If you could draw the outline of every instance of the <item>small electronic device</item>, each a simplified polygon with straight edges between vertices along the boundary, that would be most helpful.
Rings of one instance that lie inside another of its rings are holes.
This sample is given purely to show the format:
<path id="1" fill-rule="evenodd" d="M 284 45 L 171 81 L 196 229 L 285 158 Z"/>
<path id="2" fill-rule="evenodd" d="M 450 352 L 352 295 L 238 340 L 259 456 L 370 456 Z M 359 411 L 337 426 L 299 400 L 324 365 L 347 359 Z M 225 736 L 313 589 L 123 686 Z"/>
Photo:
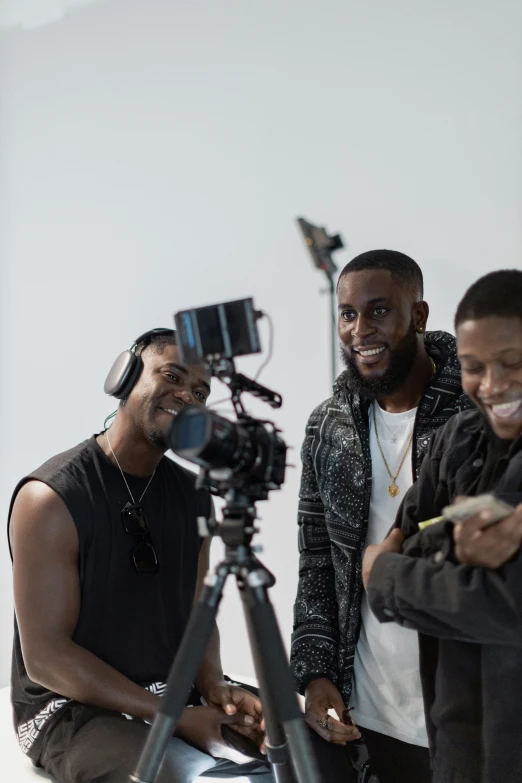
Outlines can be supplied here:
<path id="1" fill-rule="evenodd" d="M 431 525 L 441 521 L 448 521 L 458 524 L 486 510 L 491 516 L 490 520 L 482 526 L 487 527 L 495 524 L 509 516 L 515 510 L 514 507 L 490 494 L 482 494 L 477 496 L 467 498 L 459 503 L 451 504 L 444 507 L 441 516 L 419 523 L 419 529 L 422 530 Z"/>
<path id="2" fill-rule="evenodd" d="M 261 312 L 255 310 L 252 297 L 228 302 L 181 311 L 174 315 L 178 338 L 178 344 L 181 360 L 187 364 L 208 363 L 261 352 L 261 345 L 256 321 L 263 316 Z"/>
<path id="3" fill-rule="evenodd" d="M 250 758 L 263 761 L 267 760 L 266 755 L 261 752 L 259 748 L 252 739 L 239 733 L 230 726 L 226 724 L 221 724 L 221 733 L 224 740 L 237 751 Z"/>
<path id="4" fill-rule="evenodd" d="M 487 526 L 497 523 L 514 512 L 514 507 L 490 494 L 482 494 L 475 497 L 468 498 L 459 503 L 446 506 L 442 510 L 444 519 L 457 523 L 463 522 L 467 519 L 482 512 L 487 511 L 491 516 Z"/>

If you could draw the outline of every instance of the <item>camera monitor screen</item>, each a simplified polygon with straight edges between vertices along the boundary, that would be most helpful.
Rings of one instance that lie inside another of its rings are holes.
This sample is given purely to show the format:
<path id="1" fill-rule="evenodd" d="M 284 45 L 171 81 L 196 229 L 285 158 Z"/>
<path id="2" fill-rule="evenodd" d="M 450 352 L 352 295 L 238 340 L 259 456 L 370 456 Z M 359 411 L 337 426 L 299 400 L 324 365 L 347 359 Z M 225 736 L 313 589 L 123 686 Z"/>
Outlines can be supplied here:
<path id="1" fill-rule="evenodd" d="M 257 323 L 260 314 L 255 310 L 252 297 L 224 303 L 181 311 L 175 314 L 174 318 L 178 336 L 178 344 L 181 360 L 188 364 L 192 364 L 222 359 L 231 359 L 237 356 L 259 353 L 261 349 Z"/>

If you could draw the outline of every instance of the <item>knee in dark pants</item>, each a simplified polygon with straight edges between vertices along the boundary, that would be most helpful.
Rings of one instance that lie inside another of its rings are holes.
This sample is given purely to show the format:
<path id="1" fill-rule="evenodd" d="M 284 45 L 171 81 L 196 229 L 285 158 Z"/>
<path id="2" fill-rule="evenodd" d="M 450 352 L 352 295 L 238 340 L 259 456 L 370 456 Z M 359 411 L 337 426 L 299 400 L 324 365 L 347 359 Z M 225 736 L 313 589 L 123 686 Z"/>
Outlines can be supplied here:
<path id="1" fill-rule="evenodd" d="M 357 773 L 353 768 L 348 755 L 347 751 L 344 747 L 330 743 L 324 740 L 314 731 L 310 728 L 309 735 L 315 756 L 318 764 L 321 783 L 357 783 Z"/>

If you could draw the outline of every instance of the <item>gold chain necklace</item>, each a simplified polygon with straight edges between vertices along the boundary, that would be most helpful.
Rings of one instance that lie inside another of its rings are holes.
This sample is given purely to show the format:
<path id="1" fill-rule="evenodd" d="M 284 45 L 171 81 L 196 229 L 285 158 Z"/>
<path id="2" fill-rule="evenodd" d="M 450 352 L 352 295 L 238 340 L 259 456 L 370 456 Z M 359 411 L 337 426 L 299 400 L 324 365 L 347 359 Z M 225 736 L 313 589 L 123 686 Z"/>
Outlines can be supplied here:
<path id="1" fill-rule="evenodd" d="M 414 431 L 414 427 L 413 427 L 405 450 L 399 465 L 397 472 L 393 475 L 389 467 L 381 445 L 378 432 L 375 408 L 376 402 L 373 405 L 373 418 L 377 442 L 385 467 L 392 482 L 389 486 L 387 491 L 391 497 L 395 497 L 399 494 L 400 490 L 396 482 L 401 470 L 413 440 Z"/>
<path id="2" fill-rule="evenodd" d="M 412 442 L 415 428 L 415 424 L 413 427 L 406 448 L 399 465 L 397 472 L 393 475 L 390 470 L 381 445 L 378 432 L 376 413 L 376 408 L 377 402 L 375 401 L 373 405 L 373 415 L 376 438 L 378 445 L 385 467 L 392 482 L 389 486 L 387 491 L 391 497 L 395 497 L 401 492 L 396 482 L 401 470 Z M 432 368 L 432 381 L 437 372 L 437 367 L 432 357 L 429 357 Z M 387 427 L 387 425 L 383 417 L 383 421 Z M 394 443 L 396 440 L 396 435 L 395 438 Z"/>

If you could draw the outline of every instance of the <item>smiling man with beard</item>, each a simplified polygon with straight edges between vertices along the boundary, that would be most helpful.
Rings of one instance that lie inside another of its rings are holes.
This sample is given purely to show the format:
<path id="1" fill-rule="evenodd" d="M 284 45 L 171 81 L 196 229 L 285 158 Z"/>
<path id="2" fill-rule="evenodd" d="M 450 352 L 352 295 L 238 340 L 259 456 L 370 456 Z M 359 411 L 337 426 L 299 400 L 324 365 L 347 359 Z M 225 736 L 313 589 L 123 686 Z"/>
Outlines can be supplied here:
<path id="1" fill-rule="evenodd" d="M 432 434 L 452 416 L 469 405 L 463 394 L 454 338 L 445 332 L 425 332 L 429 309 L 423 298 L 423 274 L 414 260 L 396 251 L 376 250 L 354 258 L 341 272 L 337 290 L 341 356 L 346 369 L 334 386 L 333 396 L 316 408 L 309 419 L 302 451 L 303 467 L 298 515 L 300 560 L 298 591 L 294 609 L 292 663 L 300 692 L 305 694 L 307 722 L 321 738 L 340 747 L 359 736 L 358 730 L 327 714 L 332 708 L 340 719 L 343 709 L 352 704 L 354 718 L 366 742 L 380 783 L 426 783 L 432 779 L 421 689 L 417 634 L 394 625 L 381 626 L 370 610 L 362 587 L 361 566 L 365 546 L 382 541 L 393 523 L 403 496 L 417 477 Z M 317 751 L 321 756 L 327 747 L 316 740 Z"/>
<path id="2" fill-rule="evenodd" d="M 15 723 L 21 748 L 37 766 L 42 766 L 62 783 L 126 783 L 136 766 L 190 612 L 208 566 L 209 542 L 198 537 L 197 518 L 212 513 L 209 493 L 195 490 L 195 476 L 166 457 L 168 431 L 174 416 L 187 405 L 205 405 L 210 389 L 210 377 L 203 367 L 185 367 L 180 361 L 173 330 L 154 330 L 141 337 L 130 352 L 122 353 L 107 378 L 106 389 L 121 401 L 112 427 L 47 462 L 17 484 L 10 507 L 9 534 L 13 563 L 16 616 L 12 676 L 12 695 Z M 195 682 L 195 690 L 178 723 L 157 779 L 158 783 L 185 783 L 200 777 L 243 777 L 263 783 L 273 780 L 267 764 L 243 756 L 222 740 L 221 726 L 227 722 L 261 746 L 263 742 L 261 702 L 251 693 L 225 681 L 221 667 L 217 627 Z"/>

